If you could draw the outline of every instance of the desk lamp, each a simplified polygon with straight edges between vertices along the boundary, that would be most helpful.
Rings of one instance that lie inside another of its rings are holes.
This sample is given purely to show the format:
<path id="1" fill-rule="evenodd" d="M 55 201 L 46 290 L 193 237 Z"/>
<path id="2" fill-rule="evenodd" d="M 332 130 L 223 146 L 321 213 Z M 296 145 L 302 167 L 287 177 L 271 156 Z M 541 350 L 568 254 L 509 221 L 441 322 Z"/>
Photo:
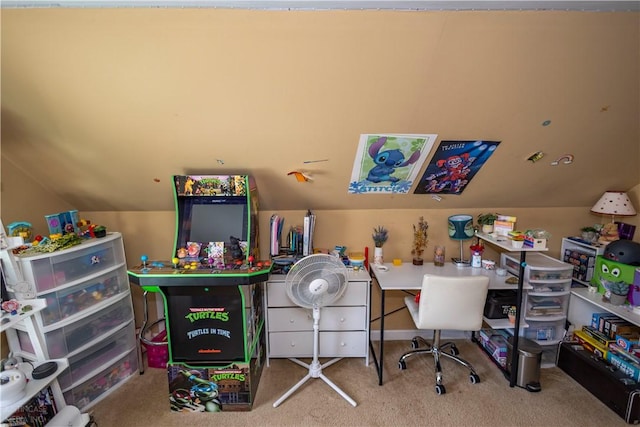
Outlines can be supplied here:
<path id="1" fill-rule="evenodd" d="M 473 219 L 472 215 L 459 214 L 448 217 L 448 234 L 451 239 L 460 241 L 460 258 L 451 258 L 455 265 L 460 267 L 469 266 L 469 260 L 464 260 L 463 249 L 463 241 L 470 239 L 474 236 Z"/>
<path id="2" fill-rule="evenodd" d="M 637 214 L 626 192 L 620 191 L 606 191 L 601 197 L 595 205 L 591 208 L 591 212 L 603 215 L 611 215 L 611 224 L 604 225 L 604 229 L 610 232 L 617 229 L 617 225 L 614 224 L 615 220 L 615 216 L 633 216 Z M 617 240 L 617 233 L 615 236 L 609 235 L 606 240 Z"/>

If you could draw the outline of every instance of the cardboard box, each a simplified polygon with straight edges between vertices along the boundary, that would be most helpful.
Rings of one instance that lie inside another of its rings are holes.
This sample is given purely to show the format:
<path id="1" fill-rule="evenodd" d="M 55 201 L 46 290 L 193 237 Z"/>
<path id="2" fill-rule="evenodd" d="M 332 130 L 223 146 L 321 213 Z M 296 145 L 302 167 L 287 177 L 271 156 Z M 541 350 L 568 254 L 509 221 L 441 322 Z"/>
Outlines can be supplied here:
<path id="1" fill-rule="evenodd" d="M 495 222 L 494 220 L 494 234 L 498 235 L 499 236 L 507 236 L 509 232 L 514 230 L 515 228 L 515 224 L 514 222 L 504 221 L 500 221 L 496 220 Z"/>
<path id="2" fill-rule="evenodd" d="M 640 346 L 640 335 L 623 335 L 617 334 L 615 344 L 623 350 L 629 352 L 631 351 L 639 346 Z"/>
<path id="3" fill-rule="evenodd" d="M 593 274 L 595 267 L 595 262 L 596 256 L 587 252 L 576 249 L 565 249 L 563 256 L 563 261 L 572 265 L 573 265 L 573 277 L 578 280 L 589 282 L 593 276 Z"/>
<path id="4" fill-rule="evenodd" d="M 591 323 L 591 327 L 598 329 L 599 325 L 599 319 L 604 316 L 611 315 L 611 313 L 607 312 L 595 312 L 593 313 L 592 314 Z"/>
<path id="5" fill-rule="evenodd" d="M 605 359 L 607 358 L 608 350 L 608 346 L 605 346 L 590 336 L 585 332 L 581 330 L 574 331 L 574 336 L 578 342 L 584 345 L 584 346 L 595 354 Z"/>
<path id="6" fill-rule="evenodd" d="M 618 367 L 619 371 L 623 373 L 636 381 L 640 381 L 640 365 L 631 362 L 624 359 L 618 355 L 613 352 L 609 352 L 607 359 L 612 365 Z"/>
<path id="7" fill-rule="evenodd" d="M 547 239 L 541 238 L 537 238 L 526 236 L 525 235 L 524 246 L 525 247 L 527 247 L 537 249 L 545 249 L 547 245 Z"/>

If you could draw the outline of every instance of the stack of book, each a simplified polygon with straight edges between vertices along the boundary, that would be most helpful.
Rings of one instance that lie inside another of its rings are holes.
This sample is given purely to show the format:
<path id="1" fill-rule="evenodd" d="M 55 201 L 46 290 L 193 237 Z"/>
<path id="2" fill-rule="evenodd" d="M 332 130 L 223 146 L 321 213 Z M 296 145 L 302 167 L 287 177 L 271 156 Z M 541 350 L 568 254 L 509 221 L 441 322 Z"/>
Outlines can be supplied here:
<path id="1" fill-rule="evenodd" d="M 507 236 L 511 231 L 515 230 L 516 216 L 498 215 L 497 219 L 494 222 L 494 227 L 493 232 L 498 235 Z"/>

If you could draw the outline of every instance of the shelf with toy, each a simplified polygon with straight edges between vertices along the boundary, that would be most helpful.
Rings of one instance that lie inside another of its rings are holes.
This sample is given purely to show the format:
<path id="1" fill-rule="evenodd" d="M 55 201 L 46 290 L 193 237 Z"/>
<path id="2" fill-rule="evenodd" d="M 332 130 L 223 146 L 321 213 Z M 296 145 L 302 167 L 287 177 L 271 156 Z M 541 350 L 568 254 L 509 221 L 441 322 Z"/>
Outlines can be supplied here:
<path id="1" fill-rule="evenodd" d="M 520 267 L 518 277 L 518 281 L 516 299 L 516 312 L 515 323 L 513 329 L 513 335 L 512 350 L 513 354 L 518 354 L 518 348 L 521 324 L 522 324 L 522 303 L 524 295 L 523 289 L 524 283 L 524 272 L 526 264 L 526 252 L 535 252 L 546 251 L 546 248 L 534 248 L 530 247 L 514 248 L 509 238 L 506 236 L 493 233 L 476 233 L 477 238 L 507 252 L 520 252 Z M 518 372 L 519 357 L 517 357 L 512 360 L 511 372 Z M 516 386 L 517 375 L 508 375 L 510 387 Z"/>

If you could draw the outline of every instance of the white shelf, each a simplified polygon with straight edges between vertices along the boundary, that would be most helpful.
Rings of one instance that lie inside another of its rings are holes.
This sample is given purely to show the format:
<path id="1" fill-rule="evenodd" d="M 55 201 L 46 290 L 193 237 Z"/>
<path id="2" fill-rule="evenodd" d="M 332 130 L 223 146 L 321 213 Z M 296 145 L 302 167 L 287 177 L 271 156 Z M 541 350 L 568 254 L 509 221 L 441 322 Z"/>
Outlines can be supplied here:
<path id="1" fill-rule="evenodd" d="M 573 298 L 574 296 L 588 302 L 593 305 L 618 316 L 627 321 L 636 325 L 640 325 L 640 314 L 634 312 L 632 307 L 629 305 L 617 306 L 603 300 L 603 295 L 596 292 L 590 292 L 588 288 L 574 288 L 571 292 Z"/>
<path id="2" fill-rule="evenodd" d="M 484 322 L 493 329 L 514 329 L 514 324 L 510 322 L 508 318 L 504 318 L 492 319 L 484 317 Z M 527 328 L 530 326 L 524 321 L 524 317 L 520 323 L 520 328 Z"/>
<path id="3" fill-rule="evenodd" d="M 36 380 L 32 379 L 31 375 L 28 375 L 28 381 L 25 388 L 25 396 L 14 403 L 4 406 L 0 406 L 0 419 L 4 421 L 30 400 L 39 392 L 51 384 L 69 365 L 68 360 L 65 358 L 61 359 L 54 359 L 50 360 L 57 363 L 57 370 L 52 374 L 45 378 Z M 64 402 L 60 402 L 56 401 L 56 404 L 60 410 L 64 406 Z M 36 367 L 45 362 L 41 362 L 34 364 Z"/>
<path id="4" fill-rule="evenodd" d="M 42 299 L 32 299 L 28 300 L 19 300 L 20 306 L 17 314 L 13 315 L 3 311 L 0 322 L 0 333 L 14 327 L 19 323 L 26 319 L 30 316 L 46 308 L 46 300 Z M 31 306 L 31 309 L 27 311 L 22 311 L 25 306 Z"/>
<path id="5" fill-rule="evenodd" d="M 548 247 L 543 249 L 526 247 L 518 248 L 513 247 L 510 240 L 506 236 L 498 235 L 494 235 L 483 233 L 477 233 L 476 236 L 480 239 L 493 244 L 508 252 L 543 252 L 548 251 Z"/>

